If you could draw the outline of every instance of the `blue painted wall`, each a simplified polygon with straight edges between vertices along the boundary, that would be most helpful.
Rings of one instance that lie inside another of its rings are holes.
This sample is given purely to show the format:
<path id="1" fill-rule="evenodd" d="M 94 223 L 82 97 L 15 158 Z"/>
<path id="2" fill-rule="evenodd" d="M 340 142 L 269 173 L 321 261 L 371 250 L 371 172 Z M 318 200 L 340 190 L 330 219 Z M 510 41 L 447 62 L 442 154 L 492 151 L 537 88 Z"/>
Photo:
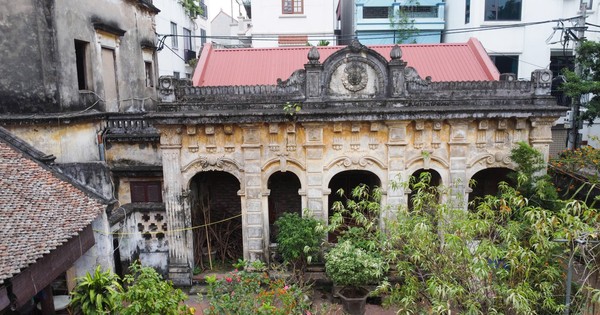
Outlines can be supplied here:
<path id="1" fill-rule="evenodd" d="M 403 5 L 411 5 L 410 3 L 418 2 L 420 7 L 434 7 L 432 11 L 415 13 L 415 16 L 410 18 L 414 20 L 413 25 L 418 31 L 416 35 L 405 40 L 404 43 L 441 43 L 441 32 L 444 28 L 445 21 L 444 14 L 445 4 L 439 0 L 420 0 L 412 2 L 405 0 L 356 0 L 355 5 L 355 33 L 358 39 L 364 44 L 390 44 L 397 43 L 399 39 L 397 28 L 392 26 L 392 20 L 397 20 L 398 12 L 399 7 Z M 389 12 L 393 12 L 397 19 L 388 17 L 376 18 L 364 18 L 364 10 L 369 7 L 387 7 Z"/>

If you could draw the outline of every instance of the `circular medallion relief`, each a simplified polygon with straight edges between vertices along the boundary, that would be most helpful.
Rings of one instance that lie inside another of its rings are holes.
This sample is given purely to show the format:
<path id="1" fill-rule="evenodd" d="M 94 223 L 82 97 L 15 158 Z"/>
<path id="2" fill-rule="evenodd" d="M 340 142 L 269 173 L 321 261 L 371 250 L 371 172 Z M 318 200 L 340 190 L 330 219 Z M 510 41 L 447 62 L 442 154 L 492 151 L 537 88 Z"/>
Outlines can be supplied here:
<path id="1" fill-rule="evenodd" d="M 364 66 L 357 62 L 352 62 L 346 66 L 344 70 L 345 76 L 343 76 L 342 81 L 344 87 L 350 91 L 356 92 L 361 90 L 365 88 L 367 84 L 368 80 L 368 76 L 366 70 Z"/>

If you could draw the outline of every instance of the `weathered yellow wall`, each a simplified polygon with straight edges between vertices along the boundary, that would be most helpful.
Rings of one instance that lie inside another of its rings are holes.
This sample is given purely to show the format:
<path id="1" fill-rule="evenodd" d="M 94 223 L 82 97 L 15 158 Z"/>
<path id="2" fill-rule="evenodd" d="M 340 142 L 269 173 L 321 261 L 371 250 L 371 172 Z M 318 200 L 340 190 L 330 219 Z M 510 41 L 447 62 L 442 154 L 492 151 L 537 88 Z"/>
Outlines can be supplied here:
<path id="1" fill-rule="evenodd" d="M 27 125 L 8 125 L 4 127 L 18 137 L 24 140 L 42 152 L 56 156 L 56 162 L 62 163 L 99 161 L 99 151 L 97 141 L 97 133 L 101 130 L 102 126 L 100 122 L 83 122 L 81 123 L 59 124 L 36 124 L 35 126 Z"/>

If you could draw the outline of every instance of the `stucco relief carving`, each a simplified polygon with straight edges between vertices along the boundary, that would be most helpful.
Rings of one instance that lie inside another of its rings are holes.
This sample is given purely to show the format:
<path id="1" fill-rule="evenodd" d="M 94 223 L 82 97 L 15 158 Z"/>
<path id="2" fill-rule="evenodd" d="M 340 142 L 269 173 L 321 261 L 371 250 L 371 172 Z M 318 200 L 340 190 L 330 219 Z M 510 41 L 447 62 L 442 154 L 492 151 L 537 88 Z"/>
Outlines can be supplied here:
<path id="1" fill-rule="evenodd" d="M 474 157 L 468 162 L 468 167 L 471 168 L 476 165 L 479 164 L 484 167 L 488 168 L 489 167 L 508 167 L 512 166 L 512 161 L 508 152 L 503 151 L 499 151 L 493 154 L 489 153 L 482 154 Z"/>
<path id="2" fill-rule="evenodd" d="M 345 58 L 337 60 L 331 65 L 329 73 L 326 73 L 326 93 L 333 96 L 354 97 L 378 95 L 383 95 L 385 91 L 386 78 L 384 74 L 385 69 L 382 69 L 383 66 L 370 59 L 360 56 L 349 56 Z"/>
<path id="3" fill-rule="evenodd" d="M 387 169 L 384 163 L 378 159 L 371 156 L 343 156 L 336 159 L 324 167 L 325 170 L 328 170 L 336 166 L 339 167 L 350 168 L 354 169 L 359 168 L 364 168 L 371 165 L 376 165 L 383 169 Z"/>
<path id="4" fill-rule="evenodd" d="M 191 162 L 183 167 L 182 171 L 185 172 L 194 167 L 198 167 L 204 171 L 211 170 L 227 171 L 238 172 L 236 171 L 243 172 L 243 165 L 234 160 L 230 158 L 223 157 L 205 156 L 200 156 L 200 157 Z"/>
<path id="5" fill-rule="evenodd" d="M 180 147 L 182 143 L 182 128 L 176 128 L 164 130 L 161 130 L 160 135 L 160 142 L 162 147 Z"/>
<path id="6" fill-rule="evenodd" d="M 359 91 L 365 88 L 369 79 L 366 71 L 365 67 L 358 62 L 352 62 L 345 67 L 344 71 L 345 75 L 342 79 L 343 86 L 350 91 L 355 92 Z"/>
<path id="7" fill-rule="evenodd" d="M 301 88 L 299 87 L 305 86 L 304 85 L 306 81 L 306 72 L 303 68 L 298 70 L 294 71 L 291 76 L 287 79 L 282 81 L 279 77 L 277 80 L 277 86 L 281 88 L 289 87 L 291 86 Z"/>

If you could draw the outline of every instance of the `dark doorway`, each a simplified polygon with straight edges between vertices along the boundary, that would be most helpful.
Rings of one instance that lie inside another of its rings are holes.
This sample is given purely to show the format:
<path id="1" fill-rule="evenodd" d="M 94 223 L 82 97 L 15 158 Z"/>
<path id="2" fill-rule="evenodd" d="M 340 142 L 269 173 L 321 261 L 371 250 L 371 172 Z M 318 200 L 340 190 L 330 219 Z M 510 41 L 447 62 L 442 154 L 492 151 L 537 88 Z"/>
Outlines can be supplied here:
<path id="1" fill-rule="evenodd" d="M 515 172 L 513 170 L 506 168 L 489 168 L 480 171 L 473 175 L 471 179 L 475 182 L 471 185 L 472 191 L 469 195 L 469 203 L 474 200 L 478 197 L 483 197 L 486 195 L 497 195 L 499 191 L 498 190 L 498 184 L 503 181 L 508 183 L 509 185 L 514 186 L 514 180 L 508 175 Z"/>
<path id="2" fill-rule="evenodd" d="M 441 175 L 437 171 L 428 169 L 420 169 L 415 172 L 411 175 L 409 189 L 410 187 L 411 191 L 408 197 L 408 208 L 411 212 L 414 208 L 414 198 L 417 193 L 417 187 L 414 187 L 414 183 L 416 183 L 422 180 L 428 180 L 428 191 L 433 193 L 435 196 L 435 201 L 439 201 L 439 193 L 437 189 L 441 184 Z M 428 176 L 423 175 L 428 173 Z"/>
<path id="3" fill-rule="evenodd" d="M 194 259 L 196 266 L 202 269 L 210 268 L 215 262 L 228 267 L 231 262 L 243 257 L 242 223 L 241 212 L 241 201 L 238 195 L 240 184 L 237 178 L 229 173 L 218 171 L 209 171 L 197 174 L 191 179 L 190 189 L 192 225 L 199 228 L 193 228 L 194 246 Z"/>
<path id="4" fill-rule="evenodd" d="M 297 213 L 301 216 L 302 215 L 301 206 L 301 196 L 298 194 L 301 187 L 300 181 L 294 173 L 290 172 L 277 172 L 269 177 L 268 184 L 268 188 L 270 192 L 268 199 L 269 215 L 269 228 L 270 242 L 275 244 L 277 232 L 274 223 L 282 214 L 287 212 L 292 213 Z"/>
<path id="5" fill-rule="evenodd" d="M 329 188 L 331 191 L 328 200 L 329 218 L 334 214 L 332 209 L 334 202 L 339 201 L 345 203 L 347 198 L 351 198 L 352 190 L 359 185 L 363 184 L 369 187 L 369 191 L 373 191 L 374 188 L 380 186 L 381 182 L 377 176 L 371 172 L 365 171 L 354 170 L 352 171 L 345 171 L 335 175 L 331 180 L 329 184 Z M 337 234 L 330 234 L 328 237 L 330 242 L 337 242 Z M 341 188 L 344 192 L 344 196 L 340 196 L 338 192 Z"/>

